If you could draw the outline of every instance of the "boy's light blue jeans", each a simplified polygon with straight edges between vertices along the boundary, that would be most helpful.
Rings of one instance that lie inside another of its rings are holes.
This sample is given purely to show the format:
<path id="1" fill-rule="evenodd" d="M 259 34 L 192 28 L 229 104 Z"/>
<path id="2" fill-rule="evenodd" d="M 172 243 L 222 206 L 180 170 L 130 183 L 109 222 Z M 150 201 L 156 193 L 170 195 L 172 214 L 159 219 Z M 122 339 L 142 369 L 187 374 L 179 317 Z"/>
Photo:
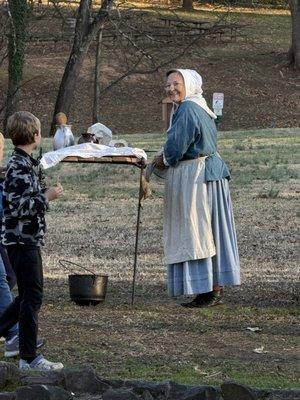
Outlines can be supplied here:
<path id="1" fill-rule="evenodd" d="M 0 258 L 0 315 L 7 308 L 12 301 L 13 299 L 6 277 L 6 273 L 4 264 L 1 257 Z M 9 331 L 5 339 L 9 340 L 17 334 L 18 334 L 18 324 L 15 324 Z"/>

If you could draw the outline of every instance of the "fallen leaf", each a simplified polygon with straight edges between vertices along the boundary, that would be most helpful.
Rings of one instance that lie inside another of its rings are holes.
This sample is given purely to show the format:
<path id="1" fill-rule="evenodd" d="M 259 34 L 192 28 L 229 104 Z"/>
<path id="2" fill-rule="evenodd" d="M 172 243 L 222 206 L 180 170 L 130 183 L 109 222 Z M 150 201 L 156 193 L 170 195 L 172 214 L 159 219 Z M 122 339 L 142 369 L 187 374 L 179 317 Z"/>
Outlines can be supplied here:
<path id="1" fill-rule="evenodd" d="M 260 347 L 255 349 L 252 351 L 258 354 L 264 354 L 268 352 L 264 350 L 264 346 L 262 346 Z"/>
<path id="2" fill-rule="evenodd" d="M 208 373 L 200 369 L 198 365 L 195 365 L 194 367 L 194 371 L 198 373 L 200 375 L 204 375 L 204 376 L 208 375 Z"/>
<path id="3" fill-rule="evenodd" d="M 222 371 L 219 371 L 215 372 L 211 374 L 206 376 L 206 378 L 211 378 L 222 374 Z"/>
<path id="4" fill-rule="evenodd" d="M 261 329 L 258 327 L 247 327 L 246 330 L 248 330 L 252 332 L 261 332 Z"/>
<path id="5" fill-rule="evenodd" d="M 221 374 L 223 372 L 219 371 L 215 371 L 211 373 L 210 372 L 206 372 L 200 369 L 198 365 L 195 365 L 194 367 L 194 371 L 198 373 L 200 375 L 206 376 L 206 378 L 210 378 Z"/>

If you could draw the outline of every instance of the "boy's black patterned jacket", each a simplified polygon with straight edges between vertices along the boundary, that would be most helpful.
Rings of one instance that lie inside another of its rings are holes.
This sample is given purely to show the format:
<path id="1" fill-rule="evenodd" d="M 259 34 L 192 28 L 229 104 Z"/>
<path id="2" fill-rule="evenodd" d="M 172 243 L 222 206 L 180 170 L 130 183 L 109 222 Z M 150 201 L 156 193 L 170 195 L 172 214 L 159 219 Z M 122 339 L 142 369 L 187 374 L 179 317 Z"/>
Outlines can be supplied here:
<path id="1" fill-rule="evenodd" d="M 19 244 L 40 246 L 44 244 L 43 239 L 46 227 L 44 214 L 48 207 L 48 202 L 41 187 L 39 180 L 34 168 L 38 166 L 38 162 L 24 151 L 16 147 L 8 163 L 5 181 L 3 191 L 3 213 L 1 239 L 3 245 Z"/>

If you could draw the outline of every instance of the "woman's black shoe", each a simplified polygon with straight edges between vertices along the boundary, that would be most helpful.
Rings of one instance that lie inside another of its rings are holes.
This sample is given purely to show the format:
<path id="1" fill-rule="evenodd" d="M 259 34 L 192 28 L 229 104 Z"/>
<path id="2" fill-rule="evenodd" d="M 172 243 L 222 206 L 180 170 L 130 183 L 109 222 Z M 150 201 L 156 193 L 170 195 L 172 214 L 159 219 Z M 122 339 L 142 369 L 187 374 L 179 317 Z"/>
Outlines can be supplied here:
<path id="1" fill-rule="evenodd" d="M 202 305 L 202 307 L 211 307 L 221 305 L 223 304 L 222 297 L 220 291 L 216 292 L 213 292 L 211 297 L 207 302 L 206 304 Z"/>
<path id="2" fill-rule="evenodd" d="M 186 303 L 181 303 L 182 306 L 188 308 L 198 308 L 203 306 L 203 304 L 207 302 L 211 296 L 212 296 L 213 292 L 209 292 L 205 293 L 199 294 L 191 301 Z"/>
<path id="3" fill-rule="evenodd" d="M 210 307 L 219 305 L 223 304 L 222 299 L 221 301 L 221 296 L 220 292 L 216 292 L 212 291 L 212 292 L 205 293 L 197 295 L 191 302 L 183 303 L 181 303 L 182 306 L 186 308 L 199 308 Z"/>
<path id="4" fill-rule="evenodd" d="M 182 306 L 186 308 L 195 308 L 200 307 L 200 304 L 199 303 L 195 301 L 195 299 L 191 301 L 186 303 L 181 303 L 181 307 Z"/>

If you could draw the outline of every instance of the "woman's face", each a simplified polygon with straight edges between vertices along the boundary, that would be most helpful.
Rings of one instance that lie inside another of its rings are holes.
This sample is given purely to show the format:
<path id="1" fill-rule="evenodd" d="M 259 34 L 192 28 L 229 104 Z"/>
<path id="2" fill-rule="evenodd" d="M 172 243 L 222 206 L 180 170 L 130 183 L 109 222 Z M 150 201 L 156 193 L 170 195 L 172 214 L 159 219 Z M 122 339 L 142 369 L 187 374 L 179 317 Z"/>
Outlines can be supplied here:
<path id="1" fill-rule="evenodd" d="M 166 92 L 170 99 L 171 100 L 176 103 L 179 103 L 184 100 L 186 96 L 186 92 L 183 78 L 181 74 L 176 72 L 169 74 L 165 88 Z"/>

